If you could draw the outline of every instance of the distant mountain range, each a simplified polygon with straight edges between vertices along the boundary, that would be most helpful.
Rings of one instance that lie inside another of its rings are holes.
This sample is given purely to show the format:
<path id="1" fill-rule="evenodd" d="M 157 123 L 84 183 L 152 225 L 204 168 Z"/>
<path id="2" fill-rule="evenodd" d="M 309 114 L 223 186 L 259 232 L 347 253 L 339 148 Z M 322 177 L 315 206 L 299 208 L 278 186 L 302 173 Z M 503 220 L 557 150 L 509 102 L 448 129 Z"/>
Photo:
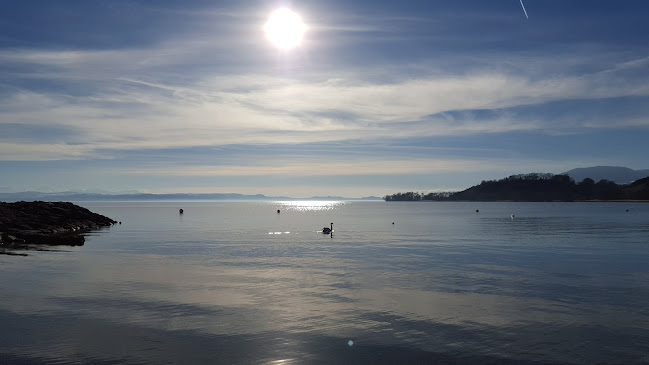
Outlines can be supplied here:
<path id="1" fill-rule="evenodd" d="M 614 182 L 618 184 L 629 184 L 635 181 L 649 176 L 649 169 L 635 170 L 626 167 L 610 166 L 594 166 L 596 167 L 578 168 L 561 173 L 561 175 L 567 175 L 574 179 L 576 182 L 580 182 L 587 178 L 593 179 L 596 183 L 602 180 L 606 180 Z"/>
<path id="2" fill-rule="evenodd" d="M 316 196 L 308 198 L 295 198 L 280 196 L 266 196 L 261 194 L 249 195 L 230 193 L 194 194 L 177 193 L 173 194 L 157 194 L 139 193 L 117 194 L 84 193 L 70 192 L 48 193 L 28 191 L 26 192 L 0 193 L 0 201 L 10 202 L 21 201 L 72 201 L 76 202 L 83 201 L 145 201 L 168 200 L 178 201 L 197 200 L 257 201 L 298 200 L 382 200 L 382 198 L 373 196 L 361 198 L 348 198 L 336 196 Z"/>

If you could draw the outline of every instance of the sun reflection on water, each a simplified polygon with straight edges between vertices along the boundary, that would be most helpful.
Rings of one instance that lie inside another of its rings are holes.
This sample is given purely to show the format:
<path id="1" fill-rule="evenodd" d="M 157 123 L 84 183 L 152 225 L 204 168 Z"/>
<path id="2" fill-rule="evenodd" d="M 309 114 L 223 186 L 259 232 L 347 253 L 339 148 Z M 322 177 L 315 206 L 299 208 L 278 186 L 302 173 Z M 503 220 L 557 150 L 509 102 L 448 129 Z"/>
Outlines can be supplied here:
<path id="1" fill-rule="evenodd" d="M 281 201 L 273 203 L 280 206 L 287 210 L 300 211 L 300 212 L 317 211 L 324 211 L 336 209 L 341 207 L 348 203 L 345 201 Z"/>

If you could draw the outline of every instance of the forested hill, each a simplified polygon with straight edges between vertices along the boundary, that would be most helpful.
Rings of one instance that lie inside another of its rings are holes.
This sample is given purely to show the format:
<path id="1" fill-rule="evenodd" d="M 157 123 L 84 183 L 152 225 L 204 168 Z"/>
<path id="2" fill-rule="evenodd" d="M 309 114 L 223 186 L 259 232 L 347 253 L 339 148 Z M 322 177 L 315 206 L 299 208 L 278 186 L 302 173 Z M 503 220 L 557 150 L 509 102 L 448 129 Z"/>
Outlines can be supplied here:
<path id="1" fill-rule="evenodd" d="M 499 180 L 484 181 L 480 184 L 459 192 L 433 193 L 426 194 L 413 192 L 391 194 L 384 197 L 385 201 L 412 201 L 423 200 L 446 201 L 567 201 L 590 200 L 649 200 L 649 177 L 638 180 L 631 184 L 625 185 L 620 185 L 607 180 L 601 180 L 596 183 L 593 179 L 587 178 L 578 183 L 566 175 L 559 175 L 539 173 L 515 175 Z"/>

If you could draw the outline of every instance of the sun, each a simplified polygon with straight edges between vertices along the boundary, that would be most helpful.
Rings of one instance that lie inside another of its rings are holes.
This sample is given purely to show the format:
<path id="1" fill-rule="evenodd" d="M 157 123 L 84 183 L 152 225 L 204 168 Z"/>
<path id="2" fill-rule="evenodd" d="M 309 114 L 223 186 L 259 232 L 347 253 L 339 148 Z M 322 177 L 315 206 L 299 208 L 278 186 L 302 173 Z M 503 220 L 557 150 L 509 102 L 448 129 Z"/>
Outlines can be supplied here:
<path id="1" fill-rule="evenodd" d="M 302 21 L 301 17 L 296 13 L 286 8 L 280 8 L 271 13 L 266 23 L 264 28 L 266 36 L 271 43 L 278 48 L 284 50 L 289 50 L 295 48 L 301 43 L 306 27 Z"/>

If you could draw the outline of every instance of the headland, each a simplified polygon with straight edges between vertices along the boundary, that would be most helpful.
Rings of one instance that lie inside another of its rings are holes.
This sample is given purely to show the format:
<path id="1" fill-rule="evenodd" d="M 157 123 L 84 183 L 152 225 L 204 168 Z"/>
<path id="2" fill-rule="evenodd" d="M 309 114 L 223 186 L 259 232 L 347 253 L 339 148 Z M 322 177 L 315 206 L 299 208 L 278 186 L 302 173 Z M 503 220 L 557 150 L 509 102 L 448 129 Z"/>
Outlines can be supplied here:
<path id="1" fill-rule="evenodd" d="M 85 240 L 83 233 L 103 227 L 111 226 L 117 222 L 109 218 L 69 202 L 48 202 L 38 201 L 30 202 L 20 201 L 22 202 L 8 203 L 0 202 L 0 248 L 9 249 L 26 249 L 33 245 L 58 245 L 79 246 L 84 244 Z"/>

